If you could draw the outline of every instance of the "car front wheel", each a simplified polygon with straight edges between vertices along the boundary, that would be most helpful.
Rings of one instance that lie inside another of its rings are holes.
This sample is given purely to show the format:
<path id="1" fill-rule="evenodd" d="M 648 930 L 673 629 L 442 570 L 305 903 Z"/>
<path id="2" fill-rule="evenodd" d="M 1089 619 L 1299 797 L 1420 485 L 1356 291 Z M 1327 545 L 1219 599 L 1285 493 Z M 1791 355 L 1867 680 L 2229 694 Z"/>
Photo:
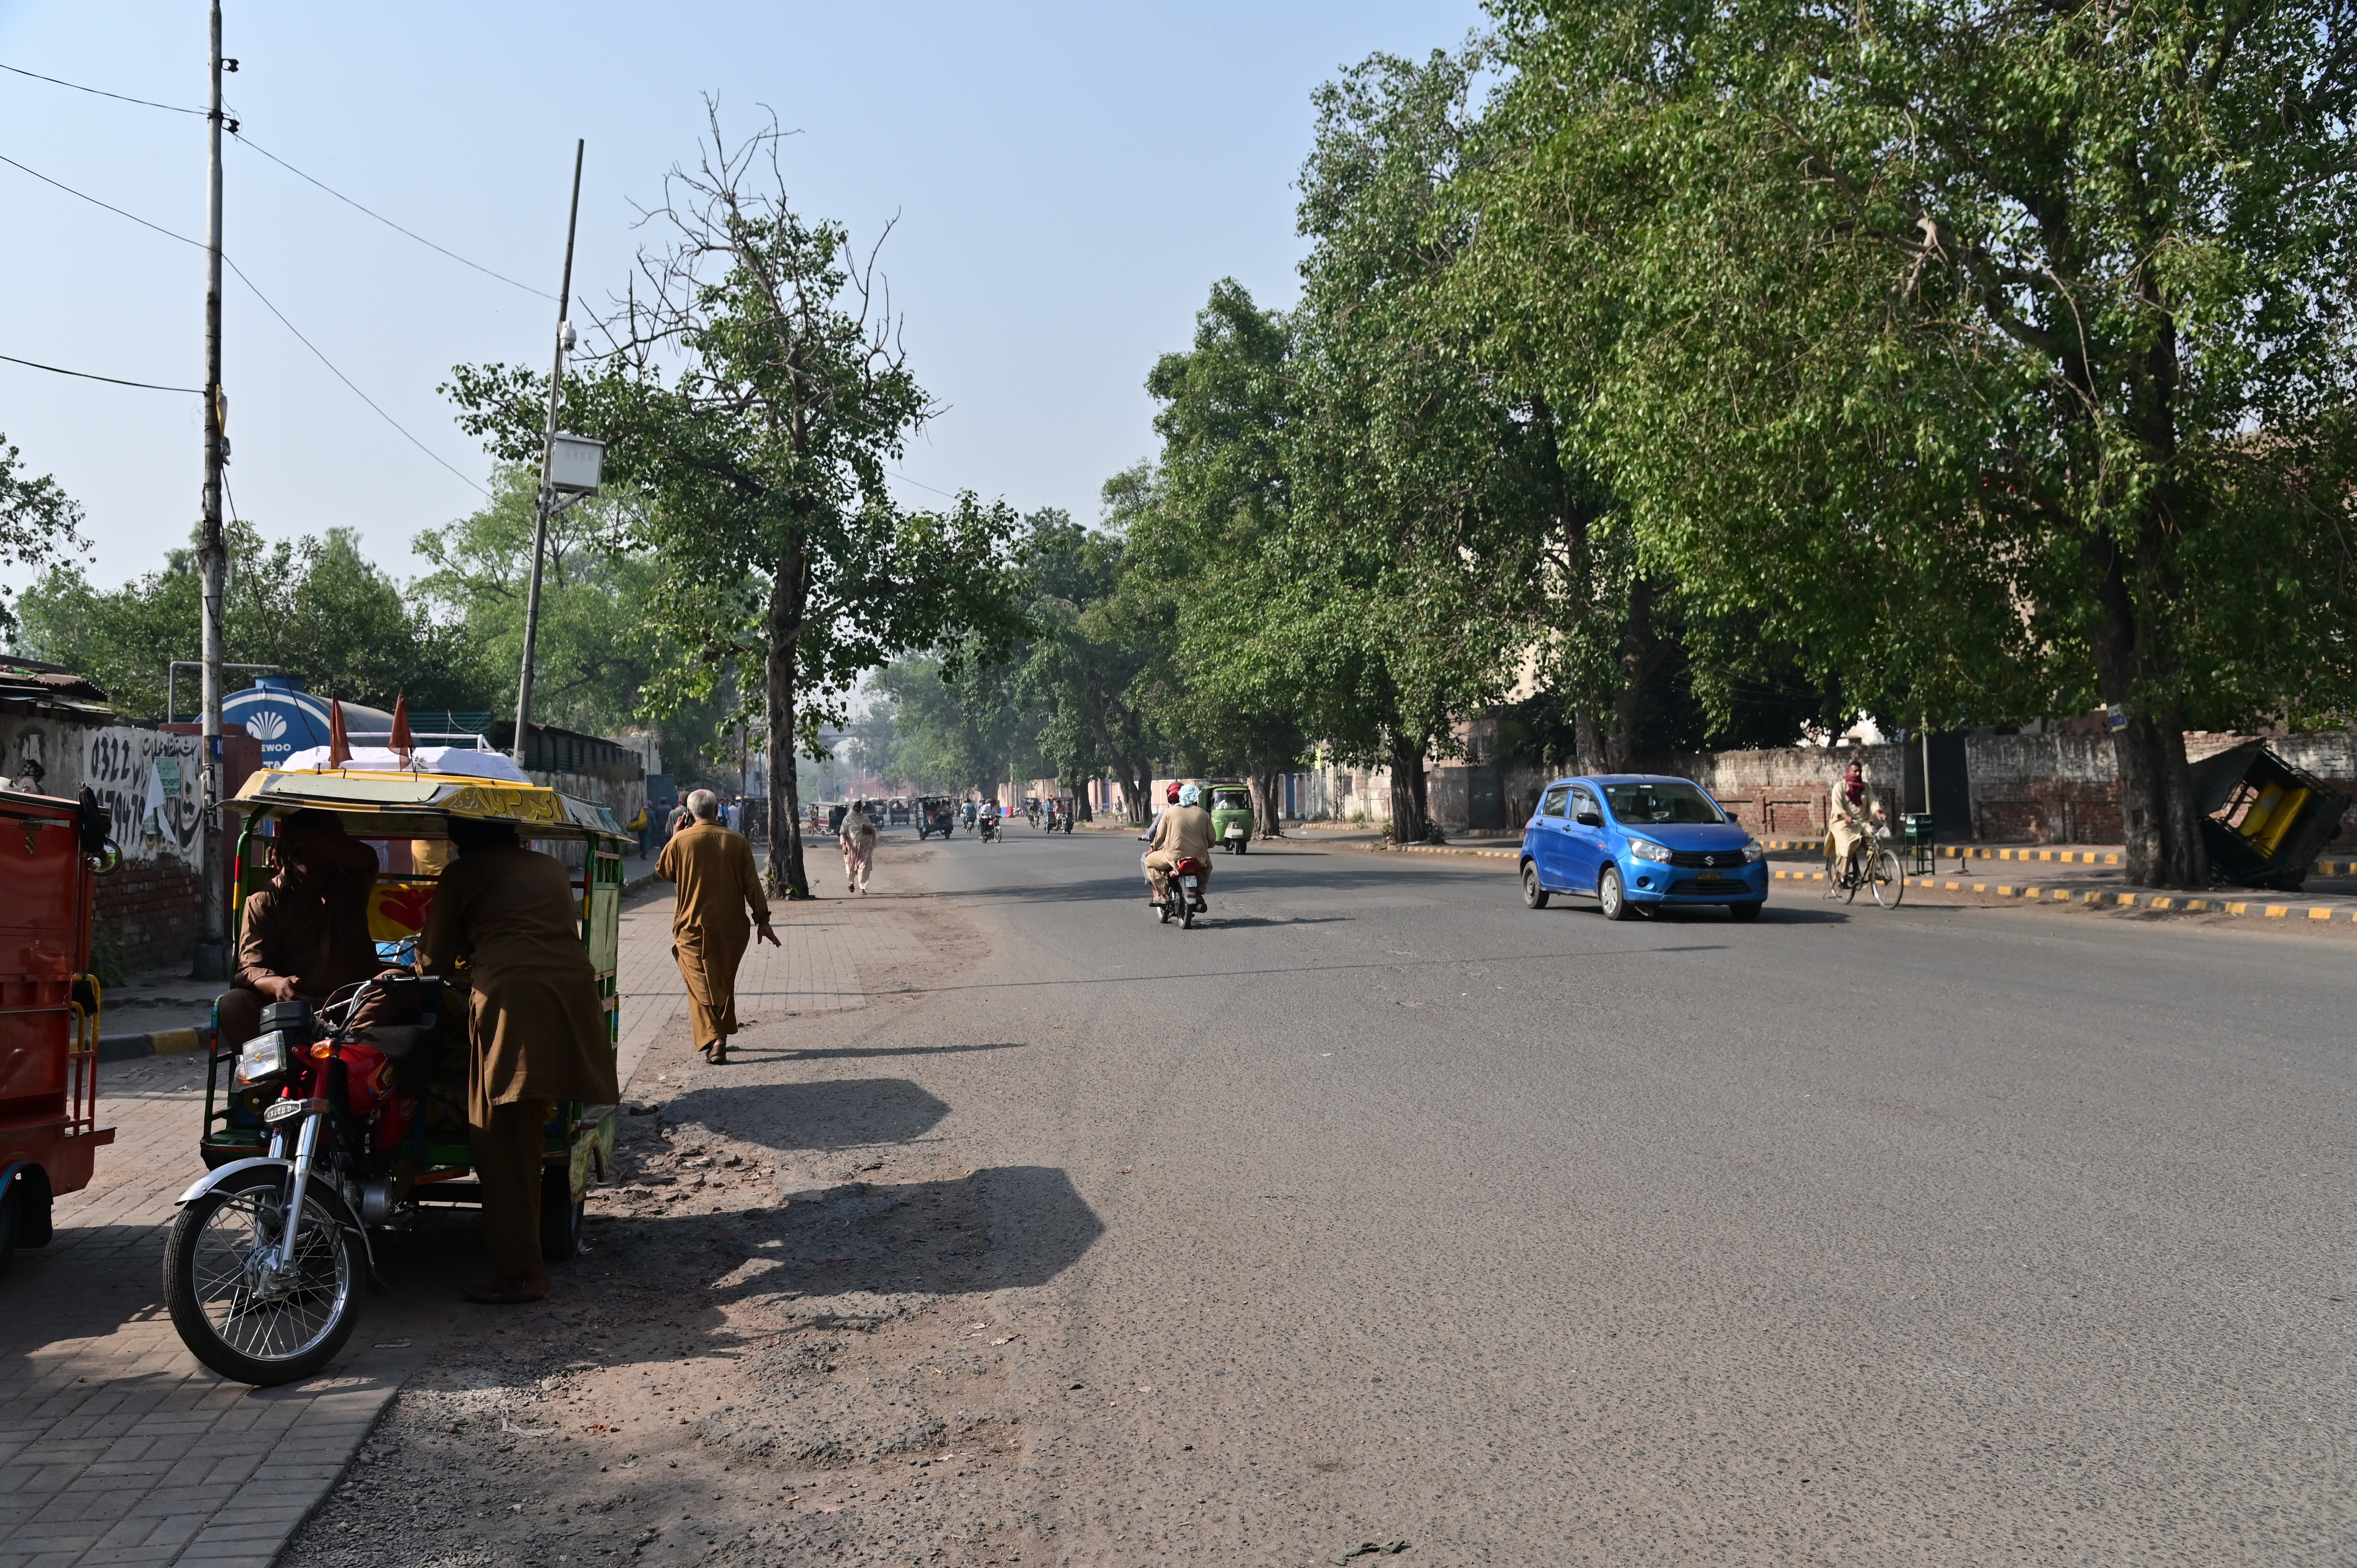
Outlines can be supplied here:
<path id="1" fill-rule="evenodd" d="M 1548 906 L 1551 895 L 1541 885 L 1537 875 L 1534 864 L 1525 862 L 1522 870 L 1523 898 L 1526 907 L 1533 909 L 1543 909 Z"/>
<path id="2" fill-rule="evenodd" d="M 1607 865 L 1600 874 L 1598 883 L 1598 897 L 1601 912 L 1608 920 L 1621 921 L 1629 919 L 1633 912 L 1633 907 L 1627 896 L 1620 873 L 1617 865 Z"/>

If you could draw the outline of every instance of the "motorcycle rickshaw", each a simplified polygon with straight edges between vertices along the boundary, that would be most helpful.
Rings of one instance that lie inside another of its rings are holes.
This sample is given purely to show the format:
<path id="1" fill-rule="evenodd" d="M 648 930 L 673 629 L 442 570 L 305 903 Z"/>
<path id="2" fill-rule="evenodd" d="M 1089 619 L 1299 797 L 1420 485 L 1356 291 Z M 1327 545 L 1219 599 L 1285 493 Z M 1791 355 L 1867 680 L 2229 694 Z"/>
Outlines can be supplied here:
<path id="1" fill-rule="evenodd" d="M 114 1142 L 113 1129 L 96 1126 L 96 1070 L 101 995 L 90 961 L 96 878 L 119 859 L 108 840 L 109 816 L 86 789 L 81 801 L 0 789 L 0 853 L 9 865 L 5 902 L 0 902 L 0 1273 L 5 1272 L 16 1249 L 45 1247 L 52 1238 L 52 1199 L 85 1187 L 93 1176 L 96 1149 Z"/>
<path id="2" fill-rule="evenodd" d="M 1247 854 L 1254 825 L 1249 788 L 1241 782 L 1215 782 L 1207 788 L 1208 802 L 1212 819 L 1214 842 L 1232 854 Z"/>
<path id="3" fill-rule="evenodd" d="M 199 1152 L 210 1173 L 181 1194 L 164 1272 L 169 1316 L 192 1354 L 227 1379 L 263 1386 L 307 1378 L 337 1353 L 353 1328 L 362 1281 L 374 1278 L 377 1238 L 413 1228 L 428 1208 L 480 1205 L 469 1159 L 468 998 L 459 984 L 412 974 L 349 986 L 315 1010 L 307 1002 L 272 1002 L 253 1040 L 223 1040 L 214 1020 Z M 440 872 L 454 857 L 447 833 L 452 818 L 513 822 L 525 845 L 556 856 L 574 874 L 582 938 L 596 972 L 609 1050 L 619 1037 L 618 965 L 623 856 L 630 842 L 608 810 L 516 779 L 487 777 L 446 760 L 454 772 L 260 770 L 225 808 L 243 816 L 233 870 L 232 912 L 274 875 L 267 851 L 283 819 L 302 809 L 336 811 L 349 836 L 374 849 L 380 865 L 367 915 L 380 958 L 389 967 L 413 962 Z M 578 1249 L 588 1181 L 610 1169 L 618 1107 L 557 1102 L 544 1130 L 540 1246 L 547 1261 L 563 1262 Z M 358 1027 L 365 1003 L 387 991 L 404 1022 Z M 506 760 L 482 752 L 485 773 Z"/>
<path id="4" fill-rule="evenodd" d="M 920 842 L 937 832 L 945 839 L 951 837 L 958 818 L 955 803 L 946 797 L 925 797 L 916 802 L 917 821 Z"/>

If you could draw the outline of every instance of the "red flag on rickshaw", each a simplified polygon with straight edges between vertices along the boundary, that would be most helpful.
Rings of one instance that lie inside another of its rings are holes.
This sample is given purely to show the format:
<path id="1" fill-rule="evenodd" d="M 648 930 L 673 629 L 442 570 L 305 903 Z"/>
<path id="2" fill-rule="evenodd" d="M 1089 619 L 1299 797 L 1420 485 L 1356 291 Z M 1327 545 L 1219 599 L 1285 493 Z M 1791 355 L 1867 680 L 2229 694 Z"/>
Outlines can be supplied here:
<path id="1" fill-rule="evenodd" d="M 414 744 L 407 714 L 405 691 L 397 694 L 395 708 L 393 713 L 388 746 L 397 755 L 404 767 L 411 764 Z"/>
<path id="2" fill-rule="evenodd" d="M 344 716 L 339 693 L 331 697 L 328 767 L 331 768 L 344 768 L 351 762 Z"/>

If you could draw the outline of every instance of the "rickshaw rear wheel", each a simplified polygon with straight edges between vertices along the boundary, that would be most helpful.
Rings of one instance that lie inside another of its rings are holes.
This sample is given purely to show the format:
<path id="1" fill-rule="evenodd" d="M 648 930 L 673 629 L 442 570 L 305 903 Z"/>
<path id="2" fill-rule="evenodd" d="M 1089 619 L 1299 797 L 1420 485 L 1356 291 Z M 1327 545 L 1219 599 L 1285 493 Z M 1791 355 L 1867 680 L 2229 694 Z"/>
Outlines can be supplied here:
<path id="1" fill-rule="evenodd" d="M 545 1263 L 566 1262 L 577 1253 L 586 1219 L 586 1200 L 576 1200 L 572 1195 L 569 1167 L 552 1165 L 544 1168 L 540 1207 L 540 1233 L 542 1256 Z"/>

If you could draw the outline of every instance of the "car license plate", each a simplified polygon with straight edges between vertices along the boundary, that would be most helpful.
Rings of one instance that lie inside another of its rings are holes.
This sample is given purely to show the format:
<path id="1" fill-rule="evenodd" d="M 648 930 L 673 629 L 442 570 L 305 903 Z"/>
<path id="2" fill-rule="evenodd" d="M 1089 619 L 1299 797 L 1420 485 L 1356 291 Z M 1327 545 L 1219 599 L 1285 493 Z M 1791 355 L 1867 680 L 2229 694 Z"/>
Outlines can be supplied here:
<path id="1" fill-rule="evenodd" d="M 1697 880 L 1706 883 L 1716 883 L 1724 879 L 1723 874 L 1717 871 L 1710 870 L 1705 870 L 1697 874 Z"/>

